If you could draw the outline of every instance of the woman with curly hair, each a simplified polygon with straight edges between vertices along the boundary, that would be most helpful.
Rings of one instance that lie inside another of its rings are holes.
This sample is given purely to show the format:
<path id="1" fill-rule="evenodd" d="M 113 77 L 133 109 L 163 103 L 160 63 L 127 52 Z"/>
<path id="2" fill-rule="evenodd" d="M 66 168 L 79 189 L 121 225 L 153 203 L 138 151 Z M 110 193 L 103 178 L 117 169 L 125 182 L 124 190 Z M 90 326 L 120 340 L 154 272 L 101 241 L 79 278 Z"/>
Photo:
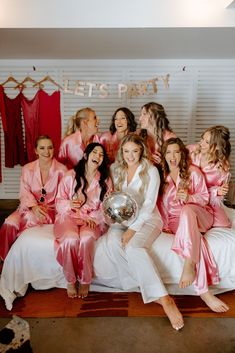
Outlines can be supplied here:
<path id="1" fill-rule="evenodd" d="M 169 124 L 169 119 L 168 121 L 167 115 L 164 108 L 160 103 L 150 102 L 142 106 L 141 110 L 141 114 L 139 120 L 141 129 L 139 133 L 145 141 L 149 149 L 150 153 L 150 158 L 154 164 L 159 164 L 161 160 L 161 148 L 164 142 L 168 139 L 172 137 L 176 137 L 176 134 L 172 130 Z"/>
<path id="2" fill-rule="evenodd" d="M 135 132 L 137 125 L 134 114 L 126 107 L 121 107 L 116 110 L 113 114 L 111 124 L 108 131 L 104 132 L 100 135 L 100 141 L 106 149 L 107 153 L 109 157 L 110 163 L 114 163 L 120 143 L 121 139 L 129 133 L 131 132 Z"/>
<path id="3" fill-rule="evenodd" d="M 106 230 L 102 209 L 102 203 L 106 194 L 110 193 L 112 189 L 112 182 L 109 176 L 108 159 L 104 147 L 98 143 L 91 143 L 86 147 L 83 158 L 79 161 L 76 167 L 65 174 L 59 185 L 56 201 L 56 206 L 57 214 L 54 227 L 57 249 L 57 260 L 63 268 L 64 274 L 67 281 L 67 289 L 68 297 L 73 298 L 78 296 L 82 298 L 87 297 L 93 274 L 93 262 L 95 241 Z M 77 293 L 76 282 L 79 281 L 79 289 Z"/>
<path id="4" fill-rule="evenodd" d="M 210 197 L 209 203 L 213 209 L 214 220 L 213 223 L 213 227 L 231 227 L 231 223 L 224 210 L 222 202 L 224 197 L 227 193 L 229 188 L 230 168 L 229 158 L 231 150 L 229 129 L 221 125 L 208 128 L 204 131 L 201 137 L 201 142 L 197 145 L 189 145 L 188 147 L 193 164 L 199 167 L 204 174 Z"/>
<path id="5" fill-rule="evenodd" d="M 162 221 L 158 210 L 156 204 L 160 182 L 159 174 L 157 168 L 153 166 L 147 158 L 147 154 L 146 147 L 141 137 L 135 134 L 129 134 L 124 137 L 121 143 L 118 153 L 116 162 L 111 167 L 112 174 L 115 190 L 129 193 L 136 200 L 139 209 L 138 214 L 135 220 L 129 224 L 121 225 L 115 224 L 111 226 L 107 234 L 107 252 L 116 269 L 121 286 L 123 290 L 128 290 L 139 287 L 141 292 L 144 303 L 155 302 L 161 304 L 174 329 L 178 330 L 182 328 L 184 324 L 182 316 L 177 307 L 173 299 L 169 296 L 156 267 L 150 254 L 151 245 L 161 232 L 162 226 Z"/>
<path id="6" fill-rule="evenodd" d="M 213 224 L 213 210 L 208 206 L 209 196 L 204 176 L 198 167 L 191 165 L 187 149 L 183 143 L 179 138 L 171 138 L 164 143 L 162 149 L 162 180 L 158 204 L 160 212 L 162 216 L 164 225 L 163 230 L 167 232 L 175 234 L 172 250 L 184 259 L 184 265 L 179 284 L 179 288 L 185 288 L 194 283 L 197 292 L 209 307 L 216 312 L 224 312 L 229 309 L 227 305 L 216 297 L 209 291 L 208 286 L 219 282 L 218 270 L 207 242 L 203 235 Z"/>
<path id="7" fill-rule="evenodd" d="M 87 145 L 92 142 L 99 142 L 99 139 L 97 135 L 99 123 L 99 120 L 94 110 L 89 107 L 78 110 L 76 114 L 70 118 L 68 124 L 64 139 L 62 141 L 59 149 L 58 160 L 62 163 L 66 165 L 68 169 L 72 169 L 78 162 L 83 156 L 84 151 Z"/>

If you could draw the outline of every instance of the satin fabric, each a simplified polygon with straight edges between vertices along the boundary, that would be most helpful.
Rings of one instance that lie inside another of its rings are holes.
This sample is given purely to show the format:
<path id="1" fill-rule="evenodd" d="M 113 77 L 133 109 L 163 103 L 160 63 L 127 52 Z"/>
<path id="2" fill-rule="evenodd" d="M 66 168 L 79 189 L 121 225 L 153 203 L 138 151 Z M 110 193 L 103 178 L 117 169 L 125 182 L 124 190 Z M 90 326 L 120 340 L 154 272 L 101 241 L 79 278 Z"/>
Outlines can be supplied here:
<path id="1" fill-rule="evenodd" d="M 44 196 L 45 200 L 42 204 L 49 210 L 46 218 L 43 223 L 44 224 L 53 224 L 55 217 L 55 199 L 58 189 L 59 182 L 67 170 L 66 167 L 55 159 L 53 159 L 51 167 L 50 167 L 48 179 L 44 186 L 42 183 L 40 169 L 38 160 L 27 164 L 22 169 L 20 185 L 20 204 L 18 210 L 14 212 L 9 216 L 6 219 L 0 230 L 0 257 L 4 260 L 12 244 L 24 229 L 43 224 L 38 220 L 30 208 L 39 204 L 40 197 Z M 42 195 L 41 191 L 43 187 L 46 191 L 46 195 Z"/>
<path id="2" fill-rule="evenodd" d="M 70 135 L 65 137 L 61 143 L 59 150 L 58 159 L 60 162 L 66 165 L 68 169 L 72 169 L 82 158 L 86 147 L 82 140 L 82 138 L 80 130 L 77 130 L 76 132 Z M 90 142 L 99 142 L 99 138 L 96 134 L 91 138 Z"/>
<path id="3" fill-rule="evenodd" d="M 180 176 L 177 177 L 176 184 L 169 175 L 166 180 L 168 184 L 163 194 L 158 200 L 158 204 L 164 225 L 163 230 L 175 234 L 172 249 L 174 251 L 183 258 L 190 258 L 196 265 L 196 277 L 194 282 L 195 288 L 199 295 L 208 291 L 208 286 L 219 282 L 218 268 L 206 240 L 202 235 L 213 226 L 213 210 L 207 204 L 209 200 L 209 196 L 204 176 L 196 166 L 190 166 L 190 179 L 188 185 L 188 189 L 189 197 L 187 203 L 176 199 L 177 190 L 181 181 Z"/>
<path id="4" fill-rule="evenodd" d="M 3 130 L 6 131 L 8 131 L 7 130 L 6 111 L 5 110 L 4 94 L 4 89 L 0 84 L 0 113 L 2 122 Z M 1 138 L 0 140 L 0 182 L 2 182 L 2 170 L 1 153 Z"/>
<path id="5" fill-rule="evenodd" d="M 139 287 L 141 292 L 144 304 L 158 299 L 168 294 L 161 279 L 157 268 L 150 254 L 151 245 L 161 232 L 162 228 L 162 222 L 156 203 L 160 181 L 160 178 L 156 167 L 150 166 L 148 171 L 149 181 L 145 191 L 140 194 L 139 189 L 142 184 L 140 173 L 143 167 L 141 164 L 136 171 L 131 182 L 127 185 L 127 179 L 123 182 L 122 190 L 131 194 L 136 200 L 138 204 L 139 210 L 137 218 L 128 227 L 136 232 L 124 249 L 121 242 L 121 236 L 127 229 L 127 226 L 113 224 L 106 235 L 107 243 L 107 252 L 111 262 L 115 266 L 122 289 L 127 290 L 134 288 Z M 118 175 L 114 175 L 114 170 L 111 166 L 115 185 Z"/>
<path id="6" fill-rule="evenodd" d="M 36 138 L 40 135 L 39 132 L 39 103 L 40 105 L 39 98 L 39 92 L 37 92 L 34 97 L 35 98 L 30 99 L 26 98 L 23 94 L 21 97 L 21 104 L 25 126 L 25 136 L 26 148 L 27 158 L 28 162 L 32 162 L 36 159 L 35 150 L 35 144 Z"/>
<path id="7" fill-rule="evenodd" d="M 151 160 L 153 164 L 157 165 L 160 164 L 161 160 L 161 154 L 160 149 L 161 149 L 159 145 L 156 141 L 155 137 L 148 134 L 146 144 L 150 154 L 150 160 Z M 171 138 L 175 138 L 177 137 L 174 131 L 164 130 L 163 135 L 163 140 L 164 142 Z M 137 133 L 140 134 L 140 131 L 142 130 L 138 130 Z"/>
<path id="8" fill-rule="evenodd" d="M 38 91 L 39 97 L 39 135 L 49 135 L 52 140 L 54 144 L 54 155 L 57 159 L 58 155 L 59 148 L 61 141 L 61 122 L 60 99 L 60 91 L 56 91 L 50 94 L 41 89 Z"/>
<path id="9" fill-rule="evenodd" d="M 228 181 L 230 176 L 230 172 L 226 172 L 219 169 L 217 165 L 213 164 L 205 166 L 206 167 L 201 167 L 201 160 L 202 156 L 201 153 L 195 155 L 195 149 L 198 148 L 198 145 L 189 145 L 188 148 L 190 152 L 191 159 L 193 164 L 199 167 L 204 175 L 209 193 L 210 198 L 209 201 L 210 204 L 213 209 L 214 219 L 213 223 L 213 227 L 227 227 L 231 228 L 231 222 L 227 216 L 224 210 L 223 203 L 223 196 L 220 196 L 216 193 L 218 192 L 218 188 Z"/>
<path id="10" fill-rule="evenodd" d="M 16 165 L 20 164 L 22 167 L 26 162 L 26 152 L 24 144 L 23 131 L 22 127 L 21 106 L 21 99 L 22 93 L 20 93 L 14 98 L 10 98 L 4 93 L 5 110 L 6 114 L 7 130 L 4 131 L 5 151 L 5 167 L 12 168 Z"/>
<path id="11" fill-rule="evenodd" d="M 100 197 L 101 188 L 99 184 L 100 175 L 99 171 L 86 191 L 87 195 L 86 203 L 79 209 L 79 218 L 75 211 L 71 206 L 71 201 L 73 197 L 76 184 L 75 174 L 75 170 L 69 170 L 60 183 L 58 193 L 56 200 L 56 206 L 57 214 L 54 226 L 55 242 L 57 252 L 56 259 L 63 268 L 65 277 L 68 283 L 75 283 L 77 280 L 83 284 L 87 284 L 91 283 L 93 276 L 93 263 L 95 242 L 106 229 L 105 221 L 102 209 L 102 203 Z M 93 220 L 96 224 L 95 229 L 89 228 L 84 221 L 88 219 Z M 107 181 L 107 193 L 112 192 L 112 182 L 110 178 Z M 82 191 L 80 189 L 78 193 Z"/>
<path id="12" fill-rule="evenodd" d="M 115 132 L 112 135 L 110 131 L 105 131 L 107 132 L 104 132 L 99 136 L 100 140 L 100 142 L 105 148 L 109 158 L 109 159 L 111 165 L 115 160 L 119 148 L 120 142 L 117 132 Z"/>

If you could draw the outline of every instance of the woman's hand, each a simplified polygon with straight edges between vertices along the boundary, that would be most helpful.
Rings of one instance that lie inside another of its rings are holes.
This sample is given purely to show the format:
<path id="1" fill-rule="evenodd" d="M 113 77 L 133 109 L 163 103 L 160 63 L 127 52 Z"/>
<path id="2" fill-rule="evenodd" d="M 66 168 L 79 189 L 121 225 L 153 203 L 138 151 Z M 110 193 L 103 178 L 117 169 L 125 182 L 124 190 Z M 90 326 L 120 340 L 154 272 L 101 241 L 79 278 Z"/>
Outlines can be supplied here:
<path id="1" fill-rule="evenodd" d="M 125 247 L 133 236 L 134 236 L 135 232 L 135 231 L 131 229 L 127 229 L 122 235 L 121 240 L 123 249 L 124 247 L 125 249 Z"/>
<path id="2" fill-rule="evenodd" d="M 176 196 L 176 201 L 179 201 L 180 200 L 186 203 L 188 200 L 189 195 L 188 194 L 188 190 L 185 190 L 181 189 L 177 191 Z"/>
<path id="3" fill-rule="evenodd" d="M 38 220 L 42 223 L 45 221 L 48 214 L 46 206 L 40 205 L 35 205 L 37 206 L 33 206 L 32 209 L 31 209 L 34 214 Z"/>
<path id="4" fill-rule="evenodd" d="M 95 221 L 92 220 L 92 219 L 88 219 L 84 221 L 86 225 L 87 226 L 92 229 L 95 229 L 97 225 L 96 225 Z"/>
<path id="5" fill-rule="evenodd" d="M 217 195 L 220 196 L 224 196 L 228 193 L 229 189 L 229 185 L 228 183 L 224 183 L 221 187 L 218 188 Z"/>

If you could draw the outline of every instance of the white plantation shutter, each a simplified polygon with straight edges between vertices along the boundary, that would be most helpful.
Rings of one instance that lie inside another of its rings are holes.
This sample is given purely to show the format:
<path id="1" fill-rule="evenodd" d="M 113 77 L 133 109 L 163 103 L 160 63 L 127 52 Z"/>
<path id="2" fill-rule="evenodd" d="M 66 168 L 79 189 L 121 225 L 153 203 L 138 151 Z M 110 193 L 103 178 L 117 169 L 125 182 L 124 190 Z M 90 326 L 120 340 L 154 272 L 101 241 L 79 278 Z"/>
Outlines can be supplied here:
<path id="1" fill-rule="evenodd" d="M 100 119 L 100 131 L 108 130 L 113 112 L 119 107 L 126 106 L 132 110 L 138 119 L 141 106 L 150 101 L 155 101 L 160 103 L 164 106 L 172 128 L 185 143 L 194 143 L 199 141 L 201 133 L 208 127 L 222 124 L 230 128 L 232 149 L 231 159 L 233 179 L 235 182 L 235 60 L 189 60 L 185 61 L 179 60 L 116 60 L 80 60 L 76 61 L 72 60 L 54 61 L 46 60 L 33 61 L 29 60 L 5 61 L 0 61 L 0 82 L 4 81 L 10 74 L 20 81 L 29 75 L 38 81 L 48 74 L 57 82 L 63 85 L 65 79 L 69 80 L 69 89 L 75 89 L 76 80 L 108 85 L 109 94 L 107 98 L 98 97 L 99 91 L 95 88 L 92 97 L 88 97 L 88 86 L 84 87 L 85 96 L 78 95 L 61 92 L 61 108 L 63 136 L 68 119 L 79 109 L 88 106 L 95 110 Z M 157 81 L 158 91 L 155 95 L 149 88 L 149 94 L 136 97 L 118 96 L 118 83 L 135 83 L 166 75 L 170 73 L 169 88 L 165 88 L 162 80 Z M 18 197 L 21 167 L 18 166 L 12 169 L 4 168 L 4 155 L 3 132 L 1 127 L 2 164 L 3 182 L 0 186 L 0 198 L 10 199 Z M 14 97 L 18 92 L 11 88 L 15 84 L 11 83 L 4 88 L 10 97 Z M 24 94 L 30 99 L 37 91 L 32 87 L 24 90 Z M 44 89 L 49 93 L 51 93 L 57 88 L 49 83 L 45 83 Z M 31 70 L 35 65 L 36 71 Z"/>

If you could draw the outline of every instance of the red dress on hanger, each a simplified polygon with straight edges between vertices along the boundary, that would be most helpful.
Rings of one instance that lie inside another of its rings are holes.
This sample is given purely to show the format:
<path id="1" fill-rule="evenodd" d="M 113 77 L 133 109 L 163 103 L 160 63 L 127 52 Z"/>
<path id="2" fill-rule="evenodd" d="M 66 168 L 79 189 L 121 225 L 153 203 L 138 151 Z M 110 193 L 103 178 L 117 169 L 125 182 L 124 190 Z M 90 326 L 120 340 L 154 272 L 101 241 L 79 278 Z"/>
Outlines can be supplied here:
<path id="1" fill-rule="evenodd" d="M 4 89 L 0 84 L 0 113 L 2 121 L 3 130 L 6 131 L 7 131 L 6 114 L 5 110 L 4 93 Z M 1 160 L 1 138 L 0 140 L 0 182 L 2 182 L 2 177 Z"/>
<path id="2" fill-rule="evenodd" d="M 12 168 L 16 165 L 20 164 L 22 166 L 27 162 L 26 157 L 22 125 L 21 108 L 21 97 L 22 93 L 20 93 L 13 99 L 8 97 L 4 91 L 4 99 L 5 105 L 6 119 L 7 131 L 4 131 L 5 151 L 5 167 Z"/>
<path id="3" fill-rule="evenodd" d="M 60 91 L 55 91 L 50 95 L 43 90 L 41 88 L 39 91 L 39 135 L 45 135 L 45 134 L 50 136 L 54 144 L 55 151 L 54 154 L 57 158 L 60 144 L 61 140 L 61 123 L 60 100 Z"/>
<path id="4" fill-rule="evenodd" d="M 35 142 L 37 138 L 39 135 L 39 92 L 37 92 L 34 97 L 35 98 L 30 99 L 26 98 L 22 93 L 21 102 L 21 103 L 23 115 L 25 127 L 25 142 L 26 146 L 27 158 L 28 162 L 32 162 L 36 159 L 35 150 Z"/>

